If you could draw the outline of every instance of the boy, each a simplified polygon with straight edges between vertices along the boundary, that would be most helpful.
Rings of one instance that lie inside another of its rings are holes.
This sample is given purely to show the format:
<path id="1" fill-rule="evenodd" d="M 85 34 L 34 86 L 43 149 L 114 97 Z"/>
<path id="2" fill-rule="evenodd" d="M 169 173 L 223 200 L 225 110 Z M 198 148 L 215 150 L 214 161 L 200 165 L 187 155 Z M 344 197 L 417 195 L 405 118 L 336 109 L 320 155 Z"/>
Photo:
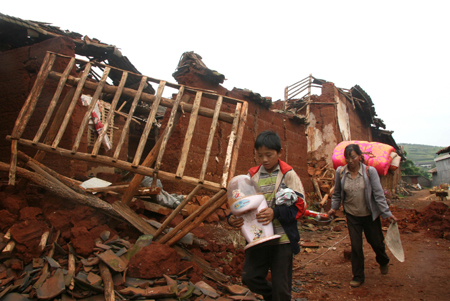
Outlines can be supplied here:
<path id="1" fill-rule="evenodd" d="M 256 216 L 259 222 L 265 225 L 272 222 L 275 234 L 281 235 L 280 239 L 273 244 L 266 244 L 252 247 L 246 250 L 242 278 L 243 284 L 247 285 L 252 292 L 262 295 L 265 300 L 280 300 L 291 301 L 293 255 L 299 253 L 300 249 L 298 244 L 300 237 L 297 226 L 297 219 L 303 216 L 306 209 L 303 186 L 298 176 L 290 165 L 279 159 L 281 150 L 281 140 L 277 133 L 270 131 L 263 131 L 258 136 L 254 145 L 260 165 L 250 169 L 249 174 L 254 182 L 260 187 L 268 203 L 268 207 L 261 210 Z M 288 188 L 295 191 L 297 198 L 293 204 L 289 206 L 276 204 L 275 196 L 278 190 Z M 230 215 L 228 221 L 230 225 L 237 228 L 243 226 L 243 218 Z M 272 283 L 266 280 L 270 268 Z"/>

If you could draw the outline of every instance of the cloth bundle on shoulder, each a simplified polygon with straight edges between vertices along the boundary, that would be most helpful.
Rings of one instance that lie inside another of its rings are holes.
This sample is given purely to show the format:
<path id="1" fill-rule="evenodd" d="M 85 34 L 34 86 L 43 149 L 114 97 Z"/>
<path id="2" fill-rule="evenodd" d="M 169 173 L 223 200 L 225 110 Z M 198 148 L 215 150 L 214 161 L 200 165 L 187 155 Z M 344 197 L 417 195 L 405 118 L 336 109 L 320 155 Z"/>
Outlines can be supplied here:
<path id="1" fill-rule="evenodd" d="M 343 141 L 336 146 L 333 152 L 332 160 L 334 169 L 337 169 L 337 167 L 346 165 L 347 164 L 345 160 L 344 151 L 347 145 L 352 144 L 357 144 L 359 145 L 364 157 L 364 163 L 375 168 L 380 176 L 385 176 L 389 169 L 394 170 L 398 168 L 399 162 L 396 160 L 393 161 L 393 158 L 399 157 L 395 152 L 395 148 L 389 145 L 377 142 L 359 141 Z"/>

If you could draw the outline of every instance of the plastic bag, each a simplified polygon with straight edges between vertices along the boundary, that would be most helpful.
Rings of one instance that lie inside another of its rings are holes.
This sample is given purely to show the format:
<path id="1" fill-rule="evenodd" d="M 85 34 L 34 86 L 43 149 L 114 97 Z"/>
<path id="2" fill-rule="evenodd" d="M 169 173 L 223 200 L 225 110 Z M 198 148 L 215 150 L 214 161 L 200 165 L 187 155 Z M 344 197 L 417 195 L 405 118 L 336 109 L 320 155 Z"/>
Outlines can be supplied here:
<path id="1" fill-rule="evenodd" d="M 401 242 L 397 223 L 391 223 L 387 231 L 385 239 L 386 244 L 391 252 L 400 262 L 404 262 L 405 260 L 404 253 Z"/>

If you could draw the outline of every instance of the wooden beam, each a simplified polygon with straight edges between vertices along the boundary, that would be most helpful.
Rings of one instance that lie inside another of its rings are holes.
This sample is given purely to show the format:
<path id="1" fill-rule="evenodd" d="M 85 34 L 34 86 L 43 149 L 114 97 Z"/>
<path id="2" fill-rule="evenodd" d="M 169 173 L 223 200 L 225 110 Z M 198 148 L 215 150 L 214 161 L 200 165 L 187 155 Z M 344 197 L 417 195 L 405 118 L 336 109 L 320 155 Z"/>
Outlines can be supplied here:
<path id="1" fill-rule="evenodd" d="M 198 115 L 211 118 L 213 117 L 214 111 L 211 109 L 203 107 L 199 107 Z M 219 116 L 219 120 L 232 124 L 233 120 L 233 114 L 226 112 L 221 112 Z M 146 93 L 141 93 L 140 100 L 144 102 L 151 103 L 156 100 L 156 96 Z M 180 111 L 191 113 L 193 109 L 193 105 L 183 102 L 182 105 L 177 109 Z M 165 107 L 172 108 L 175 102 L 172 99 L 162 98 L 160 104 Z M 105 86 L 103 89 L 103 93 L 112 94 L 116 93 L 118 88 L 115 86 Z M 134 97 L 137 93 L 136 90 L 129 88 L 124 88 L 123 93 L 124 96 Z M 98 84 L 93 82 L 86 82 L 83 88 L 95 91 Z M 81 80 L 78 78 L 69 76 L 67 83 L 71 85 L 76 85 Z M 58 80 L 62 76 L 60 73 L 52 71 L 49 75 L 49 77 Z M 219 96 L 215 95 L 216 99 Z"/>
<path id="2" fill-rule="evenodd" d="M 141 165 L 133 168 L 129 162 L 119 160 L 113 161 L 111 157 L 103 156 L 92 157 L 88 154 L 78 152 L 73 154 L 68 150 L 60 148 L 53 149 L 49 146 L 42 143 L 38 143 L 34 146 L 30 140 L 21 139 L 16 141 L 21 145 L 31 147 L 68 158 L 112 166 L 117 168 L 152 177 L 154 174 L 155 170 Z M 176 181 L 189 185 L 195 186 L 199 183 L 199 179 L 187 176 L 183 176 L 182 178 L 178 178 L 176 175 L 169 172 L 159 171 L 158 174 L 161 179 L 177 182 Z M 205 180 L 203 183 L 205 189 L 212 191 L 220 191 L 220 184 Z M 6 140 L 11 141 L 11 136 L 7 135 Z"/>

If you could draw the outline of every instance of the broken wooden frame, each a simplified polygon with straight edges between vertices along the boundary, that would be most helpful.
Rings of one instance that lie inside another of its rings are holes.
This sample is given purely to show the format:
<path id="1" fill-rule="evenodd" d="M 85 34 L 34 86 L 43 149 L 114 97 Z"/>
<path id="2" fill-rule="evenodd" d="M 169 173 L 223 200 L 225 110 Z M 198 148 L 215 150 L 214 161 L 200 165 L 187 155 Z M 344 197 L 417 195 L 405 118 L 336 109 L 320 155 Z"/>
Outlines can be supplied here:
<path id="1" fill-rule="evenodd" d="M 226 187 L 229 179 L 233 178 L 247 114 L 247 102 L 216 94 L 212 91 L 203 90 L 166 82 L 99 63 L 89 62 L 55 53 L 48 52 L 44 60 L 33 87 L 20 112 L 11 135 L 6 138 L 11 141 L 11 160 L 9 176 L 9 183 L 14 186 L 18 152 L 18 145 L 35 148 L 39 150 L 72 159 L 97 163 L 136 173 L 123 195 L 122 203 L 128 205 L 137 191 L 144 176 L 152 177 L 155 184 L 158 178 L 163 180 L 179 182 L 193 186 L 196 193 L 200 187 L 216 193 L 211 200 L 195 211 L 183 225 L 183 231 L 178 226 L 160 239 L 171 245 L 179 238 L 202 222 L 210 214 L 226 202 Z M 196 177 L 185 175 L 185 168 L 198 116 L 211 117 L 211 127 L 200 174 Z M 79 151 L 80 142 L 86 129 L 93 109 L 103 93 L 115 95 L 102 132 L 97 139 L 90 154 Z M 131 163 L 119 159 L 119 154 L 129 130 L 130 123 L 137 105 L 140 101 L 148 103 L 152 106 L 134 158 Z M 229 139 L 220 182 L 216 182 L 205 180 L 213 140 L 219 121 L 231 124 L 231 130 L 226 135 Z M 115 110 L 121 96 L 133 97 L 133 101 L 120 137 L 118 145 L 113 145 L 112 156 L 99 155 L 99 149 L 110 122 L 114 118 Z M 161 164 L 168 141 L 182 113 L 190 113 L 189 123 L 185 136 L 176 173 L 163 170 Z M 26 139 L 22 136 L 33 113 L 46 83 L 57 80 L 58 84 L 39 128 L 32 139 Z M 94 92 L 92 100 L 78 128 L 78 132 L 71 148 L 67 149 L 61 147 L 60 142 L 63 138 L 77 102 L 84 91 Z M 164 132 L 146 158 L 140 164 L 148 137 L 154 123 L 158 106 L 171 108 L 172 112 Z M 107 84 L 108 72 L 122 72 L 122 78 L 117 87 Z M 142 77 L 138 89 L 125 88 L 125 82 L 129 75 Z M 99 82 L 88 81 L 88 73 L 94 66 L 98 67 L 103 73 Z M 64 73 L 60 73 L 52 70 L 54 63 L 59 57 L 68 60 Z M 148 81 L 159 84 L 156 96 L 142 92 Z M 179 90 L 176 99 L 167 99 L 162 96 L 165 86 Z M 201 106 L 201 98 L 208 98 L 216 101 L 215 110 Z M 77 76 L 70 75 L 77 63 L 85 69 Z M 222 103 L 235 106 L 234 113 L 222 110 Z M 183 101 L 188 93 L 196 95 L 193 104 Z M 60 101 L 63 90 L 67 86 L 72 87 L 64 99 Z M 157 234 L 161 234 L 168 222 L 160 228 Z M 179 212 L 183 206 L 178 206 L 174 212 Z M 59 110 L 54 112 L 59 102 Z M 53 116 L 53 124 L 48 125 Z M 192 192 L 186 199 L 192 198 Z M 35 158 L 43 159 L 36 154 Z M 42 139 L 45 131 L 47 135 Z M 187 221 L 192 223 L 186 226 Z M 171 215 L 169 220 L 175 217 Z"/>

